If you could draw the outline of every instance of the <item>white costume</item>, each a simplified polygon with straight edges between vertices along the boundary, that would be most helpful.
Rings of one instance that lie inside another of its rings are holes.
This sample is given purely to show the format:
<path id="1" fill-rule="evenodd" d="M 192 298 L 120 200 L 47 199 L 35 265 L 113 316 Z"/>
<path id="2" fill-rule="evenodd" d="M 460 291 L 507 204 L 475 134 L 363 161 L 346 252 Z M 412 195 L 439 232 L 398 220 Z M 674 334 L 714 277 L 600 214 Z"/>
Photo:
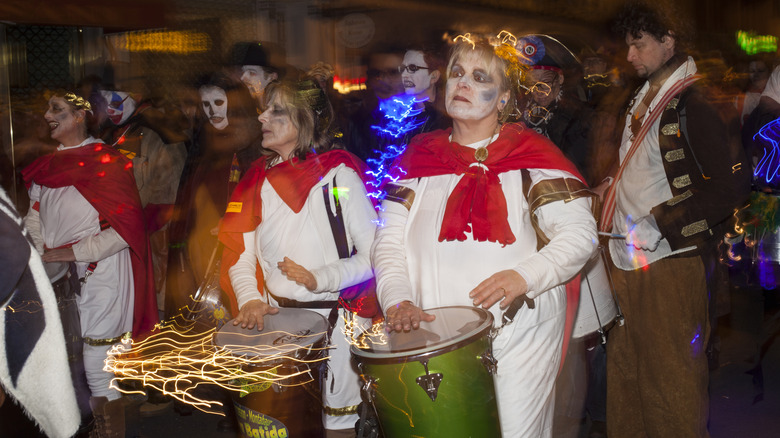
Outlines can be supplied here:
<path id="1" fill-rule="evenodd" d="M 555 201 L 540 207 L 536 212 L 541 229 L 551 240 L 541 251 L 536 252 L 537 242 L 523 190 L 521 170 L 498 174 L 507 203 L 508 222 L 517 241 L 504 247 L 499 243 L 474 241 L 470 235 L 463 241 L 438 241 L 446 204 L 450 195 L 462 176 L 452 174 L 401 181 L 397 184 L 414 191 L 414 199 L 410 206 L 384 201 L 372 254 L 377 281 L 377 291 L 381 307 L 385 310 L 407 299 L 424 309 L 443 306 L 473 305 L 467 294 L 482 281 L 501 270 L 514 269 L 528 282 L 528 297 L 534 299 L 535 308 L 521 307 L 513 322 L 503 328 L 493 342 L 493 353 L 499 364 L 495 381 L 502 433 L 506 437 L 544 437 L 552 435 L 555 377 L 560 365 L 567 295 L 563 284 L 576 275 L 596 248 L 596 229 L 587 198 L 580 198 L 569 202 Z M 545 179 L 573 177 L 564 171 L 529 169 L 533 184 Z M 499 326 L 502 314 L 497 304 L 489 308 Z M 468 146 L 476 149 L 485 140 Z"/>
<path id="2" fill-rule="evenodd" d="M 113 374 L 103 371 L 106 354 L 111 345 L 102 345 L 105 340 L 117 338 L 132 331 L 134 300 L 134 287 L 130 251 L 127 244 L 112 227 L 101 231 L 99 213 L 73 186 L 50 188 L 33 183 L 29 189 L 31 204 L 39 203 L 38 211 L 31 209 L 26 219 L 26 224 L 40 253 L 44 247 L 55 249 L 72 243 L 79 277 L 84 277 L 90 262 L 98 261 L 97 266 L 82 286 L 77 301 L 80 316 L 81 334 L 85 338 L 84 359 L 88 382 L 93 397 L 105 396 L 111 400 L 120 397 L 118 392 L 109 388 Z M 99 142 L 91 137 L 73 148 Z M 69 149 L 60 145 L 60 150 Z"/>
<path id="3" fill-rule="evenodd" d="M 264 181 L 261 189 L 262 209 L 262 221 L 254 231 L 244 233 L 244 251 L 229 272 L 239 309 L 250 300 L 262 298 L 274 306 L 279 306 L 274 299 L 259 293 L 255 273 L 256 260 L 262 266 L 266 287 L 273 295 L 299 301 L 314 301 L 337 300 L 341 289 L 367 280 L 372 277 L 369 258 L 369 252 L 374 238 L 376 213 L 366 194 L 366 189 L 356 172 L 342 164 L 331 170 L 311 190 L 301 211 L 297 214 L 282 200 L 268 180 Z M 333 332 L 327 381 L 322 384 L 323 403 L 333 409 L 348 408 L 349 415 L 323 415 L 326 429 L 352 429 L 357 421 L 356 407 L 360 402 L 360 380 L 351 363 L 349 345 L 343 333 L 344 319 L 340 318 Z M 322 187 L 327 184 L 331 212 L 335 212 L 335 203 L 332 189 L 335 176 L 349 247 L 357 250 L 356 254 L 347 259 L 340 260 L 328 218 Z M 310 271 L 316 277 L 317 289 L 313 292 L 287 278 L 276 266 L 285 256 Z M 327 318 L 331 309 L 312 309 Z M 362 324 L 371 324 L 364 319 Z"/>

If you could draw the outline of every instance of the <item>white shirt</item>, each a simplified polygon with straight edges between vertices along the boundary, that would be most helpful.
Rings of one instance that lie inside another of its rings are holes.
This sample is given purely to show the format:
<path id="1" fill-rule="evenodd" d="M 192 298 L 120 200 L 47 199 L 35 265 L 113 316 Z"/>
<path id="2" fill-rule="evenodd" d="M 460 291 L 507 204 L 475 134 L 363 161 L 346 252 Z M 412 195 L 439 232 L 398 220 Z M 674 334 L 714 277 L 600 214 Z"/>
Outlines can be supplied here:
<path id="1" fill-rule="evenodd" d="M 666 201 L 673 197 L 668 181 L 659 147 L 660 116 L 650 128 L 638 149 L 627 164 L 616 189 L 616 206 L 613 218 L 613 233 L 627 236 L 629 224 L 649 214 L 653 207 Z M 617 267 L 624 270 L 635 270 L 670 255 L 685 252 L 695 248 L 690 247 L 672 251 L 668 241 L 663 237 L 656 251 L 647 251 L 636 249 L 633 245 L 627 244 L 625 239 L 610 239 L 610 256 Z M 697 70 L 694 60 L 690 57 L 671 74 L 664 83 L 648 107 L 645 115 L 646 119 L 668 90 L 678 81 L 686 77 L 696 74 Z M 635 104 L 626 117 L 621 146 L 619 151 L 621 164 L 632 145 L 633 135 L 631 128 L 631 120 L 637 107 L 642 101 L 649 88 L 647 81 L 634 99 Z"/>

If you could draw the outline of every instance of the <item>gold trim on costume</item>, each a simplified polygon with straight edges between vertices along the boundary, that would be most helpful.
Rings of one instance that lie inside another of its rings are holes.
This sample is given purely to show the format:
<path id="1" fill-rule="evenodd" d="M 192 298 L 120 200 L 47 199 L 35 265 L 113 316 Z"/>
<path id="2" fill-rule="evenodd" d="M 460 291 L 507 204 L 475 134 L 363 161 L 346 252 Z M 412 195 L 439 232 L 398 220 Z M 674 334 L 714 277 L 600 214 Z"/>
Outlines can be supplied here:
<path id="1" fill-rule="evenodd" d="M 676 135 L 679 129 L 679 124 L 677 123 L 670 123 L 665 125 L 664 125 L 661 130 L 662 134 L 665 135 Z"/>
<path id="2" fill-rule="evenodd" d="M 670 100 L 666 107 L 667 110 L 672 109 L 672 110 L 676 109 L 679 102 L 679 98 L 674 98 Z"/>
<path id="3" fill-rule="evenodd" d="M 672 150 L 666 153 L 664 156 L 667 162 L 672 162 L 680 160 L 685 158 L 685 153 L 683 148 L 679 148 L 679 149 Z"/>
<path id="4" fill-rule="evenodd" d="M 742 163 L 740 162 L 741 163 L 736 163 L 736 164 L 732 166 L 732 173 L 735 173 L 741 170 L 742 168 Z"/>
<path id="5" fill-rule="evenodd" d="M 672 182 L 672 184 L 675 188 L 680 189 L 689 185 L 691 185 L 692 182 L 690 177 L 689 174 L 686 174 L 675 178 Z"/>
<path id="6" fill-rule="evenodd" d="M 354 405 L 352 406 L 348 406 L 340 408 L 332 408 L 328 406 L 323 406 L 323 410 L 326 415 L 337 417 L 356 414 L 358 409 L 358 405 Z"/>
<path id="7" fill-rule="evenodd" d="M 673 206 L 693 196 L 692 192 L 688 189 L 687 191 L 670 199 L 667 203 L 668 206 Z"/>
<path id="8" fill-rule="evenodd" d="M 570 178 L 559 178 L 555 179 L 548 179 L 540 181 L 532 187 L 528 196 L 530 212 L 533 212 L 540 207 L 551 202 L 562 200 L 567 202 L 584 197 L 595 196 L 593 192 L 588 189 L 586 185 L 578 180 Z"/>
<path id="9" fill-rule="evenodd" d="M 684 237 L 688 237 L 692 235 L 706 230 L 709 228 L 706 220 L 701 220 L 696 222 L 695 222 L 686 226 L 682 228 L 681 233 Z"/>
<path id="10" fill-rule="evenodd" d="M 386 193 L 385 200 L 399 203 L 405 207 L 410 210 L 415 198 L 415 192 L 411 189 L 406 187 L 390 184 L 386 185 Z"/>
<path id="11" fill-rule="evenodd" d="M 131 332 L 127 332 L 117 337 L 105 339 L 95 339 L 87 337 L 83 338 L 84 343 L 93 346 L 106 346 L 115 344 L 123 340 L 131 340 Z"/>

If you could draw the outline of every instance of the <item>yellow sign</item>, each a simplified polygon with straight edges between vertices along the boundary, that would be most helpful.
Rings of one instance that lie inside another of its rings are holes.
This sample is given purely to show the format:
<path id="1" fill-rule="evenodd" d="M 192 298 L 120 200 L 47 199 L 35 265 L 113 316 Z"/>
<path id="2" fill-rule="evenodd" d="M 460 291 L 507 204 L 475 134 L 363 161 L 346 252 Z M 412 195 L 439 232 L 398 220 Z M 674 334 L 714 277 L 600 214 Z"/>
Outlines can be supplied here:
<path id="1" fill-rule="evenodd" d="M 226 212 L 227 213 L 240 213 L 242 210 L 242 203 L 240 202 L 230 202 L 227 207 Z"/>

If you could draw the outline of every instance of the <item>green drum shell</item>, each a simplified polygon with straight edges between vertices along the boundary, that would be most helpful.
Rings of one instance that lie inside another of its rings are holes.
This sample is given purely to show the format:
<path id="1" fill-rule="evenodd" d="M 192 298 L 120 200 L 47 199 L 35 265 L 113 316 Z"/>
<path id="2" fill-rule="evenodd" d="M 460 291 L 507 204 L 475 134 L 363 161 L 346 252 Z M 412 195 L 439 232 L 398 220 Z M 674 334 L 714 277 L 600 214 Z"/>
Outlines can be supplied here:
<path id="1" fill-rule="evenodd" d="M 352 352 L 364 378 L 373 380 L 373 402 L 385 437 L 425 437 L 442 436 L 465 437 L 496 437 L 501 436 L 493 377 L 481 360 L 487 351 L 492 357 L 492 345 L 489 335 L 493 319 L 490 312 L 486 312 L 490 321 L 475 334 L 457 342 L 432 351 L 400 353 L 392 358 L 382 354 L 377 357 L 352 346 Z M 424 363 L 427 359 L 428 374 L 441 373 L 442 378 L 435 401 L 431 399 L 427 393 L 417 382 L 417 378 L 426 374 Z"/>

